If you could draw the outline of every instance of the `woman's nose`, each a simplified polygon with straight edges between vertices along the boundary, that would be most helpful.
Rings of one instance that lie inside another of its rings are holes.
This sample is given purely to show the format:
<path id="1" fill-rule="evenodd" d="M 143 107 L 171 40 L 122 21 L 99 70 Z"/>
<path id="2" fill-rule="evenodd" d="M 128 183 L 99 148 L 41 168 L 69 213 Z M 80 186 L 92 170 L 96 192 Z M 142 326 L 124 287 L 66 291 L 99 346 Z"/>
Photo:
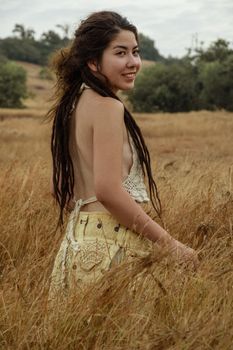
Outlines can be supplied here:
<path id="1" fill-rule="evenodd" d="M 127 64 L 128 67 L 137 66 L 138 64 L 139 59 L 133 55 L 129 55 L 128 59 Z"/>

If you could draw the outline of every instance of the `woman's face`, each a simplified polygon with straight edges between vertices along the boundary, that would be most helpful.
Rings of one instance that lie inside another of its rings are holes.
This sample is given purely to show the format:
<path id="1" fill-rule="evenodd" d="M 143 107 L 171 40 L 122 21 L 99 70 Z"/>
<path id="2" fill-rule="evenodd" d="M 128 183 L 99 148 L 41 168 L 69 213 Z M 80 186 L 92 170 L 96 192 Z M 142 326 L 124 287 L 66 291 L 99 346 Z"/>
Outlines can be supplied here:
<path id="1" fill-rule="evenodd" d="M 101 61 L 98 66 L 99 71 L 102 75 L 106 76 L 109 82 L 111 90 L 115 93 L 119 90 L 128 90 L 133 88 L 136 75 L 141 67 L 141 58 L 140 60 L 138 45 L 134 33 L 130 31 L 126 30 L 121 30 L 104 51 Z M 101 79 L 97 72 L 97 76 Z"/>

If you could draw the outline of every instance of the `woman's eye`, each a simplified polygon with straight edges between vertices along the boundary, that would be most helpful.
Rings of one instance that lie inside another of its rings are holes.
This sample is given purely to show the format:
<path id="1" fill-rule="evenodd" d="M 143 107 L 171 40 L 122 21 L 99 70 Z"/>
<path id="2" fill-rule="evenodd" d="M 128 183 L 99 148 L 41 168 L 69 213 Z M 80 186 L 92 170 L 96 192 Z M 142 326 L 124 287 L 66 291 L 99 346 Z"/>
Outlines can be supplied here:
<path id="1" fill-rule="evenodd" d="M 118 51 L 117 55 L 122 56 L 124 56 L 125 52 L 123 51 L 119 52 Z"/>
<path id="2" fill-rule="evenodd" d="M 136 56 L 138 56 L 140 54 L 140 50 L 136 50 L 132 53 Z"/>

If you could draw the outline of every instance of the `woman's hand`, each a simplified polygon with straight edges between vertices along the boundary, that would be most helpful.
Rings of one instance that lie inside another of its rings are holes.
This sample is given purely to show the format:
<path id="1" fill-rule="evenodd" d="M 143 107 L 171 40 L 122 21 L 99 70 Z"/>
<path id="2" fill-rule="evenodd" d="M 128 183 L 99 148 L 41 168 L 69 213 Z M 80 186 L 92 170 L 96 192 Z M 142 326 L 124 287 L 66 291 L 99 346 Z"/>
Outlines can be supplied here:
<path id="1" fill-rule="evenodd" d="M 174 239 L 172 241 L 170 249 L 171 249 L 172 257 L 177 261 L 179 265 L 196 270 L 198 267 L 200 262 L 199 261 L 197 254 L 197 252 L 193 249 Z"/>

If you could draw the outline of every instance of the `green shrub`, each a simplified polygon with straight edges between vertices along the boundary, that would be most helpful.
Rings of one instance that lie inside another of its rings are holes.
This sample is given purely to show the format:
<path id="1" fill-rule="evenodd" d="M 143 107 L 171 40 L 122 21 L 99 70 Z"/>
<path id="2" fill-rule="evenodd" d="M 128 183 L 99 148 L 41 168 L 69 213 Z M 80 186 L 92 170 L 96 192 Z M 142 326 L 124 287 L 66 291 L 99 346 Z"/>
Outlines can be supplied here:
<path id="1" fill-rule="evenodd" d="M 221 62 L 216 60 L 212 62 L 200 63 L 199 68 L 199 80 L 201 81 L 203 88 L 200 94 L 200 101 L 202 106 L 205 106 L 206 109 L 225 109 L 233 112 L 233 53 L 225 61 Z"/>
<path id="2" fill-rule="evenodd" d="M 14 63 L 10 62 L 6 62 L 0 65 L 0 107 L 9 108 L 19 108 L 24 107 L 21 100 L 27 96 L 26 81 L 26 71 L 21 67 L 20 67 Z"/>
<path id="3" fill-rule="evenodd" d="M 36 41 L 27 39 L 23 40 L 18 38 L 12 37 L 8 37 L 10 38 L 2 39 L 0 41 L 0 52 L 8 58 L 8 59 L 13 60 L 23 61 L 38 64 L 40 64 L 41 59 L 41 55 L 40 50 L 36 47 L 35 42 Z"/>
<path id="4" fill-rule="evenodd" d="M 42 67 L 39 73 L 39 77 L 40 79 L 49 80 L 53 80 L 53 76 L 52 73 L 48 67 Z"/>
<path id="5" fill-rule="evenodd" d="M 136 112 L 153 112 L 160 111 L 171 112 L 186 111 L 197 108 L 197 101 L 195 79 L 194 80 L 195 73 L 193 67 L 189 64 L 173 64 L 168 66 L 164 64 L 160 63 L 143 69 L 137 79 L 134 90 L 128 93 L 128 98 Z"/>

